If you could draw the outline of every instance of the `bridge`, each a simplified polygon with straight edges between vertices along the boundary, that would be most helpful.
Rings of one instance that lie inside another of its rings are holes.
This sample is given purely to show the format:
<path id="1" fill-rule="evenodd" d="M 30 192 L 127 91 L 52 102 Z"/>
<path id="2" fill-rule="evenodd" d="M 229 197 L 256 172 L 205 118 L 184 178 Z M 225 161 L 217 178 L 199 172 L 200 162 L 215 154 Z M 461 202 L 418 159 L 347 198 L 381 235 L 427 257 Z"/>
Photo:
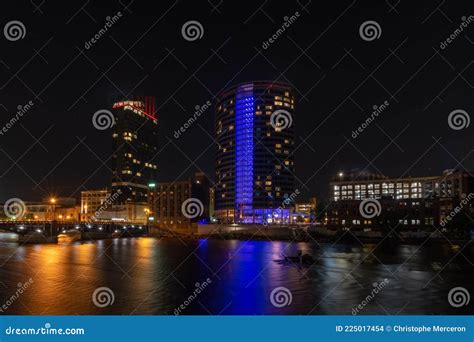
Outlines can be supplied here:
<path id="1" fill-rule="evenodd" d="M 84 222 L 58 221 L 37 221 L 29 220 L 23 221 L 19 220 L 17 221 L 0 221 L 0 231 L 15 233 L 22 237 L 34 234 L 37 235 L 43 235 L 46 239 L 55 237 L 64 232 L 71 230 L 76 230 L 81 232 L 83 236 L 91 238 L 102 238 L 111 237 L 112 235 L 121 237 L 146 235 L 149 229 L 148 225 L 121 222 L 119 223 L 113 223 L 109 221 L 103 222 Z"/>

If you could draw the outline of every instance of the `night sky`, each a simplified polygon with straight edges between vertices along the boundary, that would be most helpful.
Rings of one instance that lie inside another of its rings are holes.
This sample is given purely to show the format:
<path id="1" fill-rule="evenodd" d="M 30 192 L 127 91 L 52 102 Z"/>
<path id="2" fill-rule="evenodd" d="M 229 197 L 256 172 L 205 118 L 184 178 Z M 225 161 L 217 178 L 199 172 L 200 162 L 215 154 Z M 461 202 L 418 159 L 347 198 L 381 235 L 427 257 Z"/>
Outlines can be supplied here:
<path id="1" fill-rule="evenodd" d="M 213 179 L 214 148 L 213 143 L 214 107 L 207 111 L 178 140 L 172 135 L 191 116 L 196 105 L 215 101 L 215 95 L 227 87 L 241 82 L 263 79 L 287 82 L 293 86 L 297 100 L 295 117 L 296 141 L 295 163 L 297 183 L 303 199 L 313 195 L 327 199 L 329 179 L 339 171 L 365 168 L 394 177 L 436 175 L 449 168 L 474 170 L 473 123 L 467 128 L 455 130 L 448 125 L 448 114 L 461 108 L 472 118 L 474 91 L 474 20 L 444 50 L 439 47 L 462 23 L 463 18 L 474 14 L 473 1 L 345 1 L 187 1 L 45 1 L 35 0 L 2 2 L 0 48 L 0 130 L 15 114 L 17 106 L 33 101 L 33 108 L 0 137 L 0 202 L 16 196 L 28 202 L 51 195 L 79 197 L 81 190 L 101 188 L 110 184 L 108 161 L 112 152 L 111 130 L 97 130 L 92 123 L 92 115 L 99 109 L 110 109 L 113 102 L 129 95 L 155 95 L 157 101 L 160 143 L 157 159 L 160 182 L 187 177 L 200 169 Z M 6 40 L 2 27 L 12 20 L 22 21 L 26 29 L 25 37 L 16 41 Z M 181 34 L 182 25 L 191 20 L 199 21 L 204 29 L 202 39 L 186 41 Z M 368 20 L 376 21 L 381 27 L 380 38 L 370 41 L 362 40 L 358 28 Z M 355 140 L 351 135 L 370 115 L 373 106 L 389 101 L 389 105 Z M 121 11 L 122 17 L 87 50 L 84 45 L 106 24 L 106 17 Z M 285 19 L 298 11 L 301 16 L 265 50 L 261 46 L 281 27 Z"/>

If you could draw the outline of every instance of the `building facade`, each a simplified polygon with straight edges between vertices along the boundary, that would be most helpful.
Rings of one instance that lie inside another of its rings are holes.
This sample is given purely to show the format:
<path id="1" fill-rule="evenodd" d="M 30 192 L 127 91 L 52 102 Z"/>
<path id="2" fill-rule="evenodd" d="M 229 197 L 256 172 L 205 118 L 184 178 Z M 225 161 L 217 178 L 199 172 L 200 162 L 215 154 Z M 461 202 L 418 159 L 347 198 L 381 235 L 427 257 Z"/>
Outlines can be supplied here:
<path id="1" fill-rule="evenodd" d="M 293 217 L 294 217 L 293 222 L 302 223 L 312 223 L 315 221 L 317 205 L 317 201 L 316 197 L 311 197 L 308 202 L 296 202 L 295 205 Z"/>
<path id="2" fill-rule="evenodd" d="M 158 151 L 157 130 L 157 118 L 155 110 L 155 101 L 154 97 L 140 97 L 135 99 L 119 101 L 113 105 L 115 123 L 113 135 L 113 149 L 112 168 L 113 172 L 112 179 L 112 193 L 120 193 L 115 202 L 117 204 L 148 204 L 148 184 L 152 183 L 156 183 L 157 165 L 155 159 Z"/>
<path id="3" fill-rule="evenodd" d="M 202 173 L 196 173 L 195 176 L 183 181 L 178 181 L 167 183 L 161 183 L 157 185 L 154 210 L 156 213 L 156 223 L 159 227 L 169 229 L 183 229 L 190 228 L 192 224 L 202 221 L 206 221 L 209 219 L 210 207 L 210 185 L 206 176 Z M 183 208 L 185 201 L 197 203 L 196 207 L 199 211 L 193 212 L 189 215 Z"/>
<path id="4" fill-rule="evenodd" d="M 103 208 L 104 204 L 110 195 L 110 191 L 106 189 L 99 190 L 93 190 L 81 191 L 81 199 L 80 218 L 81 222 L 85 222 L 93 220 L 97 216 L 96 214 L 101 208 L 105 209 L 107 208 Z"/>
<path id="5" fill-rule="evenodd" d="M 375 228 L 384 225 L 406 227 L 412 229 L 429 229 L 442 226 L 447 216 L 463 201 L 473 195 L 474 189 L 474 179 L 469 172 L 456 170 L 446 170 L 442 175 L 438 176 L 394 178 L 363 172 L 339 173 L 330 184 L 331 204 L 327 212 L 326 222 L 328 226 L 360 229 Z M 368 218 L 363 215 L 360 208 L 362 200 L 376 199 L 380 205 L 378 215 Z M 462 209 L 473 212 L 473 203 L 470 203 Z"/>
<path id="6" fill-rule="evenodd" d="M 266 224 L 267 223 L 288 223 L 291 219 L 290 208 L 278 209 L 289 195 L 294 192 L 294 165 L 292 152 L 294 148 L 294 127 L 292 123 L 295 111 L 295 99 L 292 90 L 288 85 L 281 83 L 259 81 L 242 84 L 226 90 L 219 95 L 216 110 L 215 132 L 218 145 L 216 153 L 215 169 L 216 175 L 215 200 L 215 216 L 221 222 Z"/>
<path id="7" fill-rule="evenodd" d="M 42 202 L 26 202 L 26 211 L 22 219 L 36 221 L 62 221 L 77 222 L 80 218 L 80 207 L 76 205 L 76 198 L 60 197 L 58 198 L 54 198 L 54 201 L 45 197 Z"/>

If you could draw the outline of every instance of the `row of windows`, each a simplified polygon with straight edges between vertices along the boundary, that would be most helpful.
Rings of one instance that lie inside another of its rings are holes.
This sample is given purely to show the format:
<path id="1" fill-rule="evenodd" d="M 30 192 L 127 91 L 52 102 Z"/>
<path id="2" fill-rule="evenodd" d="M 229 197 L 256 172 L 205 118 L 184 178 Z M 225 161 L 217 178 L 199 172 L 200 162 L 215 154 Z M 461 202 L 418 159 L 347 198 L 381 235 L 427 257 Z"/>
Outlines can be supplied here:
<path id="1" fill-rule="evenodd" d="M 334 185 L 334 190 L 338 190 L 355 189 L 378 189 L 382 188 L 382 189 L 403 188 L 417 188 L 421 187 L 421 183 L 419 182 L 405 183 L 398 182 L 400 183 L 385 183 L 379 184 L 381 183 L 369 184 L 357 184 L 353 185 L 351 184 L 339 186 L 340 185 Z"/>
<path id="2" fill-rule="evenodd" d="M 369 198 L 374 198 L 381 197 L 374 194 L 367 194 L 363 193 L 363 194 L 348 195 L 334 196 L 334 201 L 345 200 L 354 200 L 352 199 L 359 200 Z M 411 194 L 398 194 L 395 196 L 391 196 L 397 199 L 414 199 L 423 198 L 422 194 L 413 193 Z"/>
<path id="3" fill-rule="evenodd" d="M 359 225 L 363 224 L 365 225 L 370 224 L 373 222 L 369 220 L 362 220 L 354 219 L 351 221 L 347 221 L 343 219 L 342 221 L 341 219 L 341 224 L 351 223 L 354 225 Z M 408 224 L 415 225 L 420 225 L 422 220 L 418 219 L 410 219 L 412 220 L 404 219 L 400 219 L 398 224 L 406 225 L 410 225 Z M 426 217 L 425 219 L 424 217 L 424 223 L 425 225 L 434 224 L 434 218 L 430 217 Z"/>
<path id="4" fill-rule="evenodd" d="M 381 195 L 379 194 L 385 195 L 400 194 L 419 193 L 423 192 L 421 188 L 414 188 L 410 189 L 388 189 L 378 190 L 380 189 L 372 190 L 360 190 L 334 191 L 334 196 L 347 195 L 352 195 L 354 194 L 355 196 L 360 195 Z"/>
<path id="5" fill-rule="evenodd" d="M 280 96 L 274 96 L 274 100 L 279 101 L 284 101 L 294 104 L 294 99 L 292 96 L 290 99 L 290 94 L 289 92 L 285 92 L 284 95 L 284 97 Z M 234 100 L 233 99 L 229 99 L 227 105 L 225 102 L 223 106 L 222 104 L 217 108 L 218 110 L 219 111 L 223 110 L 225 111 L 229 106 L 234 104 Z M 257 106 L 258 110 L 260 107 L 261 106 Z"/>
<path id="6" fill-rule="evenodd" d="M 132 174 L 132 170 L 122 170 L 122 174 L 130 174 L 130 175 Z M 142 175 L 142 173 L 141 172 L 138 172 L 137 171 L 136 176 L 141 177 Z"/>

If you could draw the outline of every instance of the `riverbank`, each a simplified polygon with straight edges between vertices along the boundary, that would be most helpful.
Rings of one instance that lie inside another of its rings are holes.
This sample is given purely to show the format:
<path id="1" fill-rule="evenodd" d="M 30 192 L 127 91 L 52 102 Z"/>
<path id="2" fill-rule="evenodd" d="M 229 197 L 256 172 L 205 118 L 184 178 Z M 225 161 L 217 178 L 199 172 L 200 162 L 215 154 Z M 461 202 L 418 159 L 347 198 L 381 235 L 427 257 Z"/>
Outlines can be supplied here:
<path id="1" fill-rule="evenodd" d="M 150 229 L 149 236 L 161 238 L 170 238 L 191 240 L 204 239 L 229 240 L 234 240 L 277 241 L 302 242 L 333 243 L 356 244 L 377 244 L 381 242 L 388 244 L 427 245 L 454 245 L 463 246 L 474 241 L 474 240 L 449 238 L 443 235 L 437 235 L 429 234 L 414 236 L 403 236 L 398 233 L 394 233 L 389 236 L 384 236 L 380 234 L 369 235 L 364 233 L 360 235 L 355 232 L 347 231 L 338 232 L 333 234 L 323 234 L 319 231 L 308 229 L 310 227 L 293 227 L 243 226 L 232 226 L 219 229 L 207 229 L 198 231 L 195 229 L 180 229 L 172 230 L 153 228 Z"/>
<path id="2" fill-rule="evenodd" d="M 397 234 L 393 234 L 390 236 L 357 236 L 354 232 L 346 231 L 331 235 L 323 234 L 306 229 L 296 228 L 276 228 L 260 227 L 256 229 L 208 230 L 199 234 L 194 230 L 170 230 L 151 228 L 149 234 L 126 232 L 119 234 L 112 234 L 100 232 L 82 232 L 80 238 L 68 240 L 60 239 L 57 237 L 47 237 L 41 234 L 35 234 L 19 235 L 12 233 L 6 233 L 2 239 L 0 236 L 0 242 L 15 242 L 22 245 L 33 244 L 46 244 L 69 243 L 73 242 L 103 240 L 118 238 L 150 237 L 171 239 L 186 240 L 212 239 L 214 240 L 265 241 L 306 242 L 359 245 L 364 244 L 378 244 L 380 243 L 392 245 L 452 245 L 463 246 L 474 241 L 474 240 L 449 238 L 450 237 L 413 237 L 403 238 Z"/>
<path id="3" fill-rule="evenodd" d="M 11 232 L 0 232 L 0 242 L 15 242 L 22 245 L 35 244 L 46 244 L 69 243 L 79 241 L 89 241 L 119 238 L 129 238 L 145 236 L 147 235 L 141 232 L 124 231 L 119 233 L 91 232 L 81 232 L 80 236 L 62 238 L 61 235 L 50 237 L 40 233 L 24 234 L 18 234 Z"/>

